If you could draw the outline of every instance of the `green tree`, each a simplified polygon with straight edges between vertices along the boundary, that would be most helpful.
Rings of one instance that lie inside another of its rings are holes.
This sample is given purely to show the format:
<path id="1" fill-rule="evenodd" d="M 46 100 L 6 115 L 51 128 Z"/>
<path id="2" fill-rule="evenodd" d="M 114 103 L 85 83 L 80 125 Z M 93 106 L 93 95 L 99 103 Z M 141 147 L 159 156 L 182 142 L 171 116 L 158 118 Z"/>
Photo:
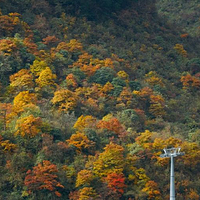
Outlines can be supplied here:
<path id="1" fill-rule="evenodd" d="M 90 77 L 89 81 L 92 82 L 98 83 L 104 85 L 108 82 L 112 82 L 113 79 L 115 74 L 114 70 L 110 68 L 106 67 L 104 67 L 100 68 L 100 69 L 96 71 L 94 75 Z"/>

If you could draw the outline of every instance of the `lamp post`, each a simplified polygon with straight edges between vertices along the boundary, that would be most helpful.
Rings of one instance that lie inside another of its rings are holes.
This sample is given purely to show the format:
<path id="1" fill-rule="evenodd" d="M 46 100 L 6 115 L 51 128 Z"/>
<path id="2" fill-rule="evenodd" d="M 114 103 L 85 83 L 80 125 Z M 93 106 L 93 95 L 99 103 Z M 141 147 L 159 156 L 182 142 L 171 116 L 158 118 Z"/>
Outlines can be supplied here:
<path id="1" fill-rule="evenodd" d="M 165 154 L 161 154 L 160 157 L 164 158 L 169 157 L 171 158 L 171 162 L 170 175 L 170 200 L 175 200 L 175 185 L 174 170 L 174 159 L 172 158 L 183 155 L 185 154 L 182 152 L 180 152 L 181 147 L 180 149 L 180 147 L 177 148 L 163 149 L 164 153 Z"/>

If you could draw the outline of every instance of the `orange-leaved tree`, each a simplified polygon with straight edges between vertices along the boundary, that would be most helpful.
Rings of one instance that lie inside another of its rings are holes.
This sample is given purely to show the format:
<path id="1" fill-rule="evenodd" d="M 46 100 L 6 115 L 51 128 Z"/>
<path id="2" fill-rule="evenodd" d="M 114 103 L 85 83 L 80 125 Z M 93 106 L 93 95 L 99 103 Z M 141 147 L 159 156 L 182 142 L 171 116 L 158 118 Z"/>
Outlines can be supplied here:
<path id="1" fill-rule="evenodd" d="M 83 65 L 81 68 L 82 71 L 89 76 L 92 76 L 100 67 L 100 65 L 95 65 L 95 66 L 91 64 L 87 64 L 89 65 Z"/>
<path id="2" fill-rule="evenodd" d="M 134 89 L 133 94 L 137 96 L 143 100 L 147 99 L 149 96 L 153 94 L 153 90 L 152 89 L 148 87 L 145 87 L 140 90 L 139 91 L 135 90 Z"/>
<path id="3" fill-rule="evenodd" d="M 24 182 L 25 186 L 27 186 L 28 190 L 29 193 L 33 193 L 37 194 L 39 190 L 44 192 L 46 191 L 54 193 L 58 198 L 59 196 L 60 198 L 61 194 L 58 190 L 60 189 L 58 188 L 64 188 L 64 186 L 56 179 L 58 179 L 58 175 L 57 174 L 58 170 L 56 165 L 47 160 L 43 160 L 43 162 L 38 164 L 37 166 L 33 167 L 33 169 L 26 172 L 26 176 Z"/>
<path id="4" fill-rule="evenodd" d="M 17 27 L 22 29 L 24 22 L 21 21 L 19 17 L 21 16 L 20 14 L 15 12 L 16 13 L 10 13 L 7 15 L 2 15 L 1 11 L 0 14 L 0 33 L 2 33 L 8 35 L 14 31 L 16 27 Z"/>
<path id="5" fill-rule="evenodd" d="M 101 90 L 102 96 L 106 96 L 107 98 L 107 96 L 114 88 L 114 86 L 109 82 L 107 82 L 102 88 Z"/>
<path id="6" fill-rule="evenodd" d="M 74 67 L 84 67 L 82 66 L 87 65 L 91 62 L 90 61 L 93 57 L 94 56 L 87 54 L 89 53 L 84 52 L 83 54 L 79 55 L 79 59 L 75 62 L 73 64 Z"/>
<path id="7" fill-rule="evenodd" d="M 158 187 L 157 183 L 151 180 L 149 181 L 145 184 L 145 186 L 142 190 L 142 191 L 147 193 L 148 195 L 148 200 L 161 200 L 162 198 L 161 199 L 161 194 Z"/>
<path id="8" fill-rule="evenodd" d="M 77 88 L 78 84 L 77 85 L 77 81 L 75 77 L 71 72 L 66 78 L 67 87 L 70 89 L 74 89 Z"/>
<path id="9" fill-rule="evenodd" d="M 9 55 L 13 52 L 17 50 L 18 48 L 14 40 L 12 39 L 1 39 L 0 42 L 0 52 L 3 52 L 5 56 L 6 55 Z"/>
<path id="10" fill-rule="evenodd" d="M 118 104 L 115 106 L 118 108 L 122 107 L 123 110 L 125 108 L 123 107 L 130 108 L 131 108 L 132 104 L 133 95 L 130 90 L 126 87 L 125 86 L 117 99 Z"/>
<path id="11" fill-rule="evenodd" d="M 118 119 L 114 117 L 111 118 L 107 120 L 100 120 L 97 124 L 97 128 L 102 129 L 106 129 L 106 130 L 114 132 L 117 136 L 122 137 L 126 135 L 126 133 L 125 129 Z"/>
<path id="12" fill-rule="evenodd" d="M 30 32 L 30 36 L 26 37 L 23 41 L 24 45 L 27 47 L 27 51 L 33 54 L 34 55 L 38 56 L 38 48 L 37 50 L 38 47 L 36 43 L 34 42 L 32 36 L 33 38 L 33 34 L 31 33 Z"/>
<path id="13" fill-rule="evenodd" d="M 106 179 L 104 179 L 108 186 L 110 188 L 116 192 L 118 192 L 120 195 L 124 193 L 124 188 L 126 187 L 125 182 L 125 178 L 123 173 L 121 172 L 122 173 L 111 172 L 113 173 L 109 173 L 105 178 Z"/>
<path id="14" fill-rule="evenodd" d="M 181 79 L 181 81 L 183 85 L 183 89 L 195 88 L 198 89 L 200 88 L 200 79 L 198 77 L 194 76 L 190 75 L 192 74 L 187 73 L 187 74 L 182 76 Z"/>
<path id="15" fill-rule="evenodd" d="M 55 35 L 51 36 L 48 35 L 46 38 L 43 38 L 43 42 L 42 43 L 46 45 L 48 45 L 48 47 L 50 47 L 54 44 L 55 44 L 59 41 L 58 37 L 57 39 Z"/>
<path id="16" fill-rule="evenodd" d="M 188 194 L 187 194 L 186 198 L 192 200 L 199 200 L 200 197 L 197 191 L 193 189 L 190 189 Z"/>
<path id="17" fill-rule="evenodd" d="M 165 102 L 164 98 L 160 95 L 150 95 L 150 103 L 149 112 L 156 117 L 159 116 L 164 116 L 166 114 L 165 109 Z"/>
<path id="18" fill-rule="evenodd" d="M 88 139 L 88 137 L 84 134 L 80 132 L 76 132 L 76 133 L 71 135 L 70 139 L 66 140 L 66 142 L 70 145 L 72 145 L 76 147 L 78 152 L 81 152 L 87 149 L 89 149 L 93 146 L 94 146 L 95 143 L 92 141 Z"/>

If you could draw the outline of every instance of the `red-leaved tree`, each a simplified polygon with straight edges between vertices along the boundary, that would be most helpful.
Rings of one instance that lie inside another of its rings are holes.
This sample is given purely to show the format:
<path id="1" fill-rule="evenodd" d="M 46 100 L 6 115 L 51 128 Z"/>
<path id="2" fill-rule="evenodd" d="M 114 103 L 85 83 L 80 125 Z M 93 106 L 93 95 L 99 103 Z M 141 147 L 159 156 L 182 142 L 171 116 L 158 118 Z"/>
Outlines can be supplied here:
<path id="1" fill-rule="evenodd" d="M 29 194 L 30 193 L 36 193 L 41 190 L 45 191 L 53 192 L 56 196 L 60 197 L 61 195 L 61 193 L 57 191 L 59 187 L 60 188 L 64 188 L 64 187 L 61 183 L 57 181 L 58 176 L 57 175 L 58 170 L 56 165 L 51 163 L 50 161 L 44 160 L 43 162 L 38 164 L 37 166 L 33 167 L 33 170 L 28 170 L 25 177 L 24 184 L 27 186 Z"/>

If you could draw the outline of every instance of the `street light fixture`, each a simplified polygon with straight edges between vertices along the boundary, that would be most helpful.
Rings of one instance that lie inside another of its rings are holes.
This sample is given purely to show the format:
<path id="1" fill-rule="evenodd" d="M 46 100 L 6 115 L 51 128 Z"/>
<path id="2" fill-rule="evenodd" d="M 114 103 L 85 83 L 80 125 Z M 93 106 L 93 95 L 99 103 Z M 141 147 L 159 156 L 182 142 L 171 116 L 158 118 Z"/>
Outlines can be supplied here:
<path id="1" fill-rule="evenodd" d="M 175 185 L 174 170 L 174 162 L 173 158 L 175 157 L 184 155 L 186 153 L 180 152 L 181 147 L 180 149 L 180 147 L 176 148 L 164 149 L 163 148 L 164 154 L 161 154 L 160 157 L 164 158 L 169 157 L 171 158 L 171 162 L 170 177 L 170 200 L 175 200 Z"/>

